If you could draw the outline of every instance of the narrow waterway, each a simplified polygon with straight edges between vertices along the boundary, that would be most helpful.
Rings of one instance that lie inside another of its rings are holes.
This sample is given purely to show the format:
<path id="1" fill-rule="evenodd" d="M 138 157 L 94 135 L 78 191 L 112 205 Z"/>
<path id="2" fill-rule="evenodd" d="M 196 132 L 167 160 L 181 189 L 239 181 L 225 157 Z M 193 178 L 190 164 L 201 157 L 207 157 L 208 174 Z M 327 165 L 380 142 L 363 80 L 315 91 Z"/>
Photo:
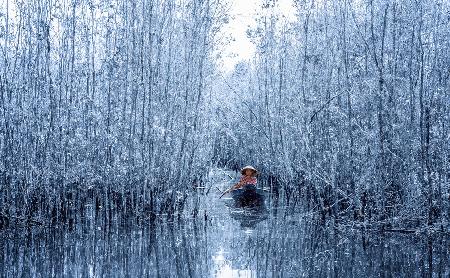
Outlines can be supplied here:
<path id="1" fill-rule="evenodd" d="M 210 183 L 204 188 L 199 188 L 191 194 L 184 214 L 169 222 L 161 214 L 155 222 L 116 221 L 113 225 L 104 225 L 103 217 L 93 211 L 91 215 L 70 229 L 66 227 L 52 228 L 20 228 L 1 230 L 0 272 L 2 277 L 449 277 L 449 239 L 441 234 L 434 235 L 371 232 L 350 226 L 320 222 L 314 213 L 274 203 L 273 199 L 267 197 L 265 205 L 253 211 L 235 207 L 230 196 L 219 199 L 221 192 L 232 184 L 230 177 L 236 177 L 236 173 L 217 170 L 210 174 Z"/>

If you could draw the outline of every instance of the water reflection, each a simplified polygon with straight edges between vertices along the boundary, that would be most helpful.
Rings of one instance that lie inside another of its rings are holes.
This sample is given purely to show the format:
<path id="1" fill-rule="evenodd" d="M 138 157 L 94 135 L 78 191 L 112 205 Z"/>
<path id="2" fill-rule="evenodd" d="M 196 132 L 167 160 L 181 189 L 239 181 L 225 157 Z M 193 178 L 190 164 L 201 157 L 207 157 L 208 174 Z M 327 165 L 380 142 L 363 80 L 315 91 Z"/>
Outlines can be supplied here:
<path id="1" fill-rule="evenodd" d="M 250 269 L 233 269 L 233 262 L 226 259 L 225 256 L 227 252 L 220 250 L 214 257 L 213 255 L 213 260 L 216 268 L 213 273 L 213 277 L 229 278 L 232 277 L 241 277 L 245 278 L 256 277 L 256 272 Z"/>
<path id="2" fill-rule="evenodd" d="M 262 221 L 268 218 L 268 211 L 265 205 L 261 203 L 261 205 L 254 207 L 236 207 L 232 205 L 228 205 L 229 213 L 232 219 L 233 219 L 239 223 L 241 228 L 246 231 L 249 232 L 256 228 L 256 225 Z"/>
<path id="3" fill-rule="evenodd" d="M 3 277 L 288 277 L 422 277 L 427 276 L 450 277 L 449 256 L 449 238 L 441 234 L 430 236 L 391 233 L 379 234 L 330 223 L 325 225 L 316 219 L 315 215 L 281 206 L 275 208 L 269 204 L 254 211 L 234 207 L 229 204 L 230 199 L 219 200 L 218 195 L 210 194 L 206 196 L 198 195 L 200 214 L 206 217 L 191 218 L 189 212 L 174 223 L 159 219 L 155 222 L 138 222 L 132 219 L 124 221 L 118 218 L 109 225 L 105 225 L 102 213 L 92 213 L 74 224 L 71 230 L 66 227 L 47 229 L 39 228 L 2 230 L 0 242 L 0 272 Z"/>

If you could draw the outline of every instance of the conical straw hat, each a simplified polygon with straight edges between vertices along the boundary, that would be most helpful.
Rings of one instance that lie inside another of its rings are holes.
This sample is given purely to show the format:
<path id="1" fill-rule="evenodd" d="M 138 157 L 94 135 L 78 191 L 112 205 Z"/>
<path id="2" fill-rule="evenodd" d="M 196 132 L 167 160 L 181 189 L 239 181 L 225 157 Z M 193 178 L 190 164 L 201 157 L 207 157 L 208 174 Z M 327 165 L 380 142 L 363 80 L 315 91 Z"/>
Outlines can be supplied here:
<path id="1" fill-rule="evenodd" d="M 242 173 L 240 174 L 244 174 L 244 171 L 247 169 L 253 170 L 254 171 L 254 175 L 256 175 L 258 172 L 255 168 L 249 165 L 244 167 L 243 167 L 240 172 Z"/>

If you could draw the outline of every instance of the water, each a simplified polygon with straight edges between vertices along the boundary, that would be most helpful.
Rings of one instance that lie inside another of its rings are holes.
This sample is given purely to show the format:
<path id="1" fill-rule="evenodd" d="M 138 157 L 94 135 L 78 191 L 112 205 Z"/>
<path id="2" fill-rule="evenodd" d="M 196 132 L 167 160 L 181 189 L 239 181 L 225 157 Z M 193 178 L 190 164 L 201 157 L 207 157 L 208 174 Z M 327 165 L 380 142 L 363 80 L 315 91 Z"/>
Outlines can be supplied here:
<path id="1" fill-rule="evenodd" d="M 201 189 L 190 197 L 186 212 L 171 222 L 160 216 L 156 222 L 128 220 L 115 221 L 113 225 L 105 225 L 101 216 L 93 213 L 72 227 L 7 229 L 1 231 L 0 245 L 0 270 L 3 277 L 450 277 L 449 256 L 449 237 L 438 233 L 431 235 L 375 232 L 329 222 L 324 224 L 312 213 L 275 204 L 270 199 L 255 213 L 234 207 L 230 196 L 219 200 L 220 193 L 216 187 L 223 189 L 229 186 L 229 182 L 218 174 L 212 178 L 208 195 L 201 194 L 208 190 Z M 198 213 L 194 218 L 191 211 L 198 203 Z"/>

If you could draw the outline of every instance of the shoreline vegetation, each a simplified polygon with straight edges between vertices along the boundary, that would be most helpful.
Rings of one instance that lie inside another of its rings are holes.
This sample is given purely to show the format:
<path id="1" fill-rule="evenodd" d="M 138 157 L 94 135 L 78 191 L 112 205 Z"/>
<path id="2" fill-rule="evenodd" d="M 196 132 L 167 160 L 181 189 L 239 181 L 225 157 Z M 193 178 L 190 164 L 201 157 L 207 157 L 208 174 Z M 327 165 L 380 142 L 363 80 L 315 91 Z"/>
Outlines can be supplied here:
<path id="1" fill-rule="evenodd" d="M 238 174 L 219 168 L 211 170 L 207 184 L 197 188 L 198 194 L 187 198 L 184 211 L 171 217 L 167 214 L 153 215 L 129 215 L 123 209 L 110 212 L 104 207 L 97 208 L 88 202 L 83 215 L 81 210 L 73 210 L 75 219 L 53 225 L 12 225 L 0 230 L 1 259 L 4 263 L 0 267 L 0 271 L 10 276 L 24 275 L 32 277 L 36 273 L 50 273 L 54 276 L 81 275 L 115 276 L 120 270 L 119 275 L 136 276 L 201 277 L 216 276 L 223 265 L 216 262 L 219 257 L 235 269 L 243 269 L 239 262 L 243 262 L 247 271 L 265 277 L 276 277 L 281 271 L 284 275 L 293 276 L 306 272 L 309 277 L 328 277 L 337 274 L 344 277 L 352 276 L 357 273 L 365 277 L 371 277 L 383 272 L 387 275 L 406 276 L 447 275 L 448 271 L 448 249 L 449 233 L 427 227 L 417 229 L 388 227 L 382 223 L 365 223 L 329 217 L 323 223 L 320 211 L 306 209 L 298 204 L 287 205 L 284 197 L 280 196 L 278 204 L 273 197 L 269 202 L 270 213 L 261 222 L 248 228 L 250 219 L 258 223 L 257 217 L 226 209 L 226 201 L 218 198 L 221 193 L 212 187 L 228 188 Z"/>
<path id="2" fill-rule="evenodd" d="M 21 192 L 17 191 L 12 194 L 3 194 L 3 206 L 0 215 L 0 229 L 35 227 L 50 229 L 65 227 L 70 230 L 77 225 L 83 225 L 96 219 L 102 219 L 105 225 L 111 225 L 118 221 L 140 226 L 146 223 L 155 223 L 184 221 L 188 218 L 207 221 L 208 216 L 200 212 L 197 203 L 192 204 L 193 200 L 200 197 L 205 198 L 214 198 L 210 191 L 219 190 L 213 180 L 209 178 L 196 187 L 191 187 L 184 195 L 180 192 L 165 192 L 166 202 L 155 202 L 157 192 L 147 189 L 147 195 L 143 194 L 146 188 L 136 186 L 126 189 L 120 186 L 114 189 L 114 185 L 99 185 L 86 189 L 82 186 L 71 184 L 56 191 L 47 189 L 43 191 L 36 188 L 32 191 Z M 300 192 L 285 192 L 285 185 L 279 184 L 273 176 L 263 175 L 259 178 L 258 187 L 265 188 L 270 193 L 271 203 L 274 208 L 280 206 L 285 208 L 285 214 L 293 214 L 301 212 L 299 216 L 309 218 L 319 225 L 331 226 L 339 230 L 359 230 L 369 233 L 388 233 L 411 234 L 417 236 L 450 235 L 450 231 L 445 223 L 436 222 L 431 225 L 427 224 L 426 217 L 383 219 L 366 219 L 361 215 L 350 214 L 348 199 L 344 198 L 340 199 L 338 203 L 322 208 L 319 202 L 312 199 L 321 197 L 314 196 L 313 189 L 301 188 Z M 216 175 L 226 174 L 228 179 L 235 179 L 226 169 L 213 168 L 209 174 Z M 1 192 L 13 192 L 4 186 Z M 189 211 L 185 211 L 186 203 L 190 203 Z M 13 200 L 4 196 L 16 196 Z M 237 178 L 239 170 L 233 175 Z M 23 186 L 14 188 L 28 189 Z M 339 207 L 333 210 L 333 206 Z M 333 215 L 333 211 L 339 214 Z"/>
<path id="3" fill-rule="evenodd" d="M 408 233 L 425 227 L 448 232 L 450 224 L 450 84 L 450 38 L 449 3 L 442 1 L 366 1 L 359 7 L 350 1 L 294 1 L 297 21 L 287 22 L 278 14 L 276 1 L 264 4 L 255 19 L 257 26 L 247 31 L 257 50 L 252 60 L 239 62 L 231 73 L 221 73 L 216 57 L 229 38 L 223 38 L 219 32 L 228 20 L 227 5 L 221 1 L 91 1 L 66 1 L 64 5 L 50 5 L 46 2 L 26 3 L 10 0 L 0 14 L 0 180 L 1 224 L 25 222 L 31 225 L 71 223 L 78 212 L 107 210 L 104 217 L 111 219 L 115 213 L 153 216 L 162 214 L 176 217 L 196 188 L 204 186 L 206 172 L 213 167 L 236 170 L 243 165 L 252 164 L 261 172 L 261 186 L 270 187 L 274 200 L 295 208 L 301 206 L 318 213 L 320 220 L 347 223 L 378 223 L 386 230 Z"/>

